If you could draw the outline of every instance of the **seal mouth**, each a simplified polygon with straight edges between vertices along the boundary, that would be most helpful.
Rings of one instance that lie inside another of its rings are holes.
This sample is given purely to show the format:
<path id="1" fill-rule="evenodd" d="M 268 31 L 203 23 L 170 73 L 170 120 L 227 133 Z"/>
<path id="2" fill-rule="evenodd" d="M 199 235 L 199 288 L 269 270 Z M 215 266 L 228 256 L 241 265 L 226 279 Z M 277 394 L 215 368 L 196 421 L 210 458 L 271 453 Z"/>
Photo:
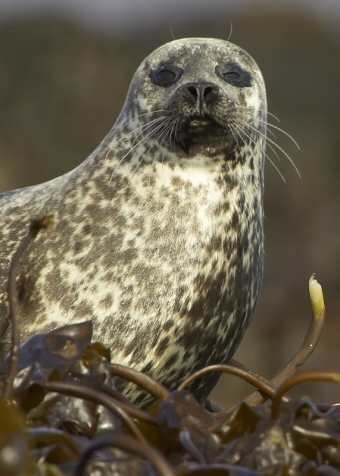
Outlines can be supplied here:
<path id="1" fill-rule="evenodd" d="M 209 135 L 217 132 L 217 130 L 221 128 L 213 118 L 209 116 L 205 116 L 193 115 L 188 118 L 185 122 L 182 128 L 184 133 L 189 136 L 193 136 L 204 133 L 204 134 Z"/>
<path id="2" fill-rule="evenodd" d="M 199 115 L 195 114 L 188 117 L 182 124 L 177 134 L 177 141 L 179 145 L 186 154 L 189 154 L 195 152 L 203 152 L 211 148 L 212 144 L 222 136 L 225 135 L 225 128 L 220 125 L 214 118 L 209 115 Z"/>
<path id="3" fill-rule="evenodd" d="M 203 132 L 207 132 L 217 127 L 218 126 L 216 122 L 210 117 L 206 116 L 192 116 L 187 122 L 185 128 L 188 134 L 189 135 L 193 134 L 191 135 L 199 134 Z"/>

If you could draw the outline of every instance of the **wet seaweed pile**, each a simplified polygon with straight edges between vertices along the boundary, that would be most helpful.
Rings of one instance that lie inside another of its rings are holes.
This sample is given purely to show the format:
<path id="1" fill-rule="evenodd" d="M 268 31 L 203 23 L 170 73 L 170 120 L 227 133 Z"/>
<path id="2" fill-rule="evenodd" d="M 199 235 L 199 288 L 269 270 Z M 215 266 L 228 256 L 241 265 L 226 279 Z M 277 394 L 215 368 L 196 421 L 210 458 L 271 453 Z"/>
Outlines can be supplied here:
<path id="1" fill-rule="evenodd" d="M 340 382 L 340 374 L 329 372 L 307 372 L 295 374 L 296 369 L 305 362 L 316 346 L 324 323 L 325 312 L 321 287 L 312 277 L 310 281 L 310 292 L 313 310 L 313 317 L 305 339 L 298 351 L 270 382 L 233 361 L 230 365 L 215 365 L 201 370 L 182 383 L 178 389 L 171 392 L 148 376 L 126 367 L 112 363 L 114 357 L 104 345 L 92 341 L 92 325 L 90 321 L 57 329 L 49 333 L 36 335 L 20 346 L 20 322 L 15 281 L 20 255 L 40 229 L 50 226 L 50 219 L 33 222 L 29 232 L 20 245 L 12 261 L 9 276 L 10 318 L 12 322 L 12 350 L 7 358 L 0 376 L 0 476 L 45 476 L 178 475 L 231 475 L 235 476 L 268 475 L 340 475 L 340 404 L 318 405 L 307 398 L 291 399 L 286 394 L 293 387 L 308 380 Z M 210 372 L 225 372 L 236 375 L 255 386 L 256 391 L 234 407 L 213 413 L 202 407 L 186 389 L 193 381 Z M 142 387 L 153 396 L 154 401 L 148 409 L 141 409 L 132 404 L 114 388 L 112 376 L 126 379 Z"/>

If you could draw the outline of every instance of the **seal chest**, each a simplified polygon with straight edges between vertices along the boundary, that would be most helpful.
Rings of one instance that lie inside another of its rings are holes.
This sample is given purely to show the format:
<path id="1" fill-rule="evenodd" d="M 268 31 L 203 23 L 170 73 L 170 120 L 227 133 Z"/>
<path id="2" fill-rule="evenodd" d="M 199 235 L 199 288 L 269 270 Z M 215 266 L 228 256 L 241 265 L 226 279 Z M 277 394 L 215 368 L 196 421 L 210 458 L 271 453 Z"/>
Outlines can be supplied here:
<path id="1" fill-rule="evenodd" d="M 1 291 L 0 316 L 4 322 L 8 313 L 6 286 L 9 261 L 31 218 L 46 214 L 54 216 L 56 225 L 53 233 L 40 235 L 23 258 L 19 279 L 23 338 L 70 323 L 93 319 L 94 337 L 109 345 L 112 353 L 112 361 L 132 366 L 150 374 L 171 389 L 196 370 L 210 364 L 227 362 L 236 350 L 251 319 L 255 307 L 262 278 L 263 258 L 263 174 L 266 127 L 266 97 L 261 73 L 252 58 L 238 47 L 222 40 L 193 38 L 173 41 L 156 50 L 139 67 L 132 81 L 125 105 L 113 129 L 90 157 L 72 172 L 46 183 L 1 195 L 1 232 L 0 239 Z M 198 399 L 204 400 L 218 380 L 212 375 L 191 387 Z M 138 403 L 145 401 L 144 394 L 119 382 L 125 394 Z M 9 338 L 7 332 L 2 346 L 5 351 Z"/>

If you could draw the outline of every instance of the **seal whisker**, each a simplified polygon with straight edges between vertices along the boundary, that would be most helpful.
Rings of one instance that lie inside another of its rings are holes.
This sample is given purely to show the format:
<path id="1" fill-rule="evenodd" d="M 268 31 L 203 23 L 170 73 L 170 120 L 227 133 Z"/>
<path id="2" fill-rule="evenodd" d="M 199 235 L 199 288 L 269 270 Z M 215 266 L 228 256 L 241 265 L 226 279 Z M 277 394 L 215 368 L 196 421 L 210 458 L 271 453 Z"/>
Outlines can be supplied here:
<path id="1" fill-rule="evenodd" d="M 240 153 L 240 146 L 238 142 L 237 137 L 240 137 L 239 132 L 237 127 L 237 123 L 234 121 L 230 121 L 228 125 L 229 128 L 233 136 L 239 151 Z M 236 131 L 236 135 L 235 133 Z M 242 140 L 242 137 L 241 138 Z"/>
<path id="2" fill-rule="evenodd" d="M 178 131 L 179 133 L 178 128 L 178 127 L 180 123 L 180 118 L 177 117 L 175 120 L 174 135 L 175 141 L 179 142 Z"/>
<path id="3" fill-rule="evenodd" d="M 301 175 L 297 167 L 294 162 L 290 157 L 276 142 L 269 138 L 264 134 L 262 132 L 258 131 L 259 134 L 265 137 L 266 137 L 267 141 L 275 147 L 286 156 L 286 157 L 292 165 L 297 173 L 300 179 L 301 179 Z M 248 126 L 252 129 L 256 131 L 256 129 L 252 126 L 248 124 Z"/>
<path id="4" fill-rule="evenodd" d="M 145 134 L 146 130 L 151 129 L 156 125 L 160 123 L 162 123 L 163 118 L 162 117 L 158 117 L 154 119 L 141 126 L 142 127 L 135 128 L 126 135 L 131 134 L 135 137 L 134 138 L 132 142 L 132 146 L 133 146 L 137 143 L 139 143 L 139 138 Z"/>
<path id="5" fill-rule="evenodd" d="M 245 125 L 256 133 L 260 135 L 268 141 L 267 145 L 273 150 L 272 146 L 271 145 L 275 147 L 287 158 L 294 168 L 300 179 L 301 175 L 297 167 L 294 162 L 291 158 L 276 142 L 269 138 L 259 130 L 257 129 L 248 122 L 249 123 L 241 124 L 239 125 L 242 127 Z M 260 123 L 264 125 L 268 125 L 267 121 L 260 121 Z M 296 142 L 292 139 L 294 143 Z M 278 157 L 276 153 L 275 155 Z"/>
<path id="6" fill-rule="evenodd" d="M 152 124 L 153 128 L 149 130 L 147 134 L 130 149 L 128 153 L 130 153 L 132 149 L 136 149 L 131 159 L 132 164 L 138 151 L 137 146 L 144 144 L 149 138 L 153 137 L 157 140 L 159 140 L 159 137 L 166 128 L 167 123 L 169 122 L 167 116 L 157 118 L 160 120 L 156 124 Z M 136 168 L 135 169 L 135 173 L 144 161 L 152 147 L 152 144 L 150 146 L 145 154 L 145 156 L 141 157 Z"/>
<path id="7" fill-rule="evenodd" d="M 300 148 L 297 142 L 291 135 L 281 128 L 276 126 L 271 123 L 270 123 L 267 121 L 261 120 L 261 123 L 265 125 L 273 128 L 279 131 L 288 137 L 294 144 L 297 148 L 299 151 L 300 149 Z M 273 117 L 279 122 L 281 122 L 279 120 L 274 114 L 267 112 L 267 113 Z M 237 108 L 244 109 L 249 109 L 247 108 L 242 106 L 236 105 Z M 268 130 L 266 131 L 272 133 L 275 139 L 277 139 L 276 138 L 272 131 Z M 296 169 L 297 172 L 300 177 L 299 171 Z M 296 166 L 293 163 L 294 167 Z M 277 144 L 273 144 L 276 145 L 277 147 Z M 282 149 L 281 152 L 283 152 Z"/>
<path id="8" fill-rule="evenodd" d="M 283 181 L 285 184 L 286 182 L 286 181 L 283 175 L 279 169 L 276 165 L 268 155 L 269 154 L 265 154 L 266 157 L 271 164 L 277 172 Z"/>
<path id="9" fill-rule="evenodd" d="M 170 148 L 174 151 L 175 151 L 176 135 L 177 125 L 179 124 L 180 120 L 180 118 L 174 115 L 169 118 L 170 120 L 169 128 L 168 129 L 168 133 Z M 166 136 L 165 135 L 164 140 L 166 140 Z"/>
<path id="10" fill-rule="evenodd" d="M 137 148 L 151 136 L 154 132 L 154 130 L 149 131 L 141 140 L 137 139 L 142 136 L 148 128 L 154 127 L 156 123 L 156 127 L 162 127 L 162 118 L 157 118 L 143 125 L 144 126 L 140 128 L 135 129 L 141 129 L 137 135 L 134 138 L 131 144 L 131 147 L 126 153 L 120 160 L 117 165 L 118 167 L 132 151 L 135 150 L 134 155 L 133 153 L 132 160 L 133 160 L 138 149 Z M 112 178 L 115 172 L 114 168 L 110 177 L 109 184 L 111 184 Z M 128 133 L 120 139 L 125 140 Z"/>
<path id="11" fill-rule="evenodd" d="M 160 118 L 156 118 L 128 132 L 123 134 L 121 138 L 117 140 L 117 144 L 115 144 L 115 146 L 119 145 L 130 137 L 130 136 L 135 138 L 132 142 L 132 145 L 134 145 L 140 135 L 149 127 L 150 127 L 156 122 L 160 120 Z M 112 146 L 109 145 L 104 160 L 106 160 L 111 152 L 113 151 Z M 122 160 L 123 161 L 125 157 L 125 155 Z M 139 131 L 138 135 L 136 132 Z M 136 137 L 133 136 L 136 134 Z"/>
<path id="12" fill-rule="evenodd" d="M 299 151 L 300 149 L 300 148 L 298 144 L 294 138 L 292 136 L 282 129 L 268 122 L 267 121 L 266 125 L 275 129 L 279 131 L 288 137 L 294 144 L 297 148 Z"/>
<path id="13" fill-rule="evenodd" d="M 178 136 L 178 126 L 181 122 L 181 118 L 172 111 L 169 111 L 169 117 L 170 121 L 169 126 L 169 135 L 168 133 L 170 149 L 171 148 L 174 152 L 175 150 L 175 145 L 177 141 L 177 144 L 180 140 Z"/>
<path id="14" fill-rule="evenodd" d="M 161 116 L 146 124 L 135 137 L 133 141 L 132 140 L 132 145 L 139 145 L 143 142 L 149 138 L 153 136 L 153 135 L 158 129 L 163 127 L 164 122 L 164 118 L 165 117 Z"/>
<path id="15" fill-rule="evenodd" d="M 157 117 L 145 123 L 138 127 L 133 128 L 132 130 L 127 133 L 124 133 L 120 139 L 119 138 L 119 142 L 123 141 L 130 136 L 134 138 L 132 142 L 132 146 L 133 145 L 137 142 L 139 137 L 149 128 L 162 121 L 164 117 L 160 116 L 162 117 Z"/>
<path id="16" fill-rule="evenodd" d="M 300 148 L 296 140 L 289 134 L 281 128 L 277 127 L 269 122 L 264 120 L 260 122 L 266 126 L 266 127 L 268 126 L 274 128 L 282 133 L 288 137 L 294 144 L 298 149 L 299 151 L 300 149 Z M 277 138 L 275 134 L 274 133 L 274 132 L 269 129 L 267 129 L 267 133 L 270 133 L 275 140 L 276 142 Z"/>
<path id="17" fill-rule="evenodd" d="M 281 160 L 277 152 L 272 145 L 267 143 L 266 146 L 272 151 L 279 162 L 281 162 Z"/>
<path id="18" fill-rule="evenodd" d="M 272 113 L 268 111 L 267 110 L 267 114 L 271 116 L 280 123 L 280 121 L 278 117 Z"/>
<path id="19" fill-rule="evenodd" d="M 267 159 L 271 164 L 277 172 L 285 184 L 286 182 L 286 181 L 283 175 L 279 169 L 269 156 L 268 154 L 264 152 L 264 154 Z M 253 138 L 246 133 L 241 127 L 241 125 L 239 126 L 240 128 L 239 133 L 242 138 L 242 134 L 243 134 L 255 145 L 256 143 Z M 276 152 L 270 145 L 271 144 L 267 144 L 276 156 L 278 158 L 279 162 L 280 160 L 277 153 Z"/>
<path id="20" fill-rule="evenodd" d="M 150 116 L 150 111 L 148 111 L 144 113 L 136 114 L 135 118 L 140 119 L 142 117 L 146 116 Z M 163 108 L 159 109 L 156 109 L 152 111 L 152 115 L 153 114 L 161 112 L 165 112 L 167 110 Z"/>
<path id="21" fill-rule="evenodd" d="M 176 133 L 177 125 L 180 119 L 177 117 L 175 116 L 171 118 L 171 119 L 169 131 L 169 144 L 173 151 L 175 150 L 176 137 Z"/>

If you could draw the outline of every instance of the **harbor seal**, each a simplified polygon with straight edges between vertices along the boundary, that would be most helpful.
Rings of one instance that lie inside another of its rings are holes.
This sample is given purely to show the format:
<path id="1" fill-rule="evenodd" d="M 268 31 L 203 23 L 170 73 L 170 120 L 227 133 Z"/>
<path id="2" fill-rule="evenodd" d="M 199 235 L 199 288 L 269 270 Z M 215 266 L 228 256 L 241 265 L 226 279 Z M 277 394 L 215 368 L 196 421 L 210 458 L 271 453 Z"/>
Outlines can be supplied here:
<path id="1" fill-rule="evenodd" d="M 91 156 L 73 171 L 46 183 L 5 193 L 0 196 L 0 319 L 5 322 L 8 314 L 7 285 L 9 262 L 31 219 L 45 215 L 53 215 L 56 225 L 53 233 L 41 233 L 22 258 L 18 283 L 23 338 L 67 324 L 93 319 L 94 337 L 110 347 L 113 362 L 129 365 L 150 375 L 172 390 L 193 372 L 207 365 L 227 362 L 235 352 L 251 320 L 259 293 L 263 269 L 263 190 L 267 108 L 264 82 L 258 66 L 246 52 L 231 43 L 216 39 L 192 38 L 173 41 L 160 47 L 144 60 L 134 75 L 125 104 L 113 128 Z M 200 402 L 206 398 L 219 379 L 213 374 L 190 387 Z M 131 400 L 140 404 L 145 402 L 145 395 L 133 386 L 119 386 Z M 8 330 L 1 347 L 8 350 L 9 335 Z"/>

